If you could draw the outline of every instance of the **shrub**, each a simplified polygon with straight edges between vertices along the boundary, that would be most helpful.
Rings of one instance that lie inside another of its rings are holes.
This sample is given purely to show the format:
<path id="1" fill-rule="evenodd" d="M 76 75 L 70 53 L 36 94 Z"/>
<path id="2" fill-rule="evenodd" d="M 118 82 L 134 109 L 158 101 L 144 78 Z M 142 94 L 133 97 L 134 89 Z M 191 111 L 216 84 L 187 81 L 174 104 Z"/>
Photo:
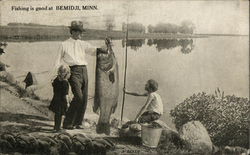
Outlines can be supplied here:
<path id="1" fill-rule="evenodd" d="M 178 130 L 183 124 L 193 120 L 197 120 L 201 122 L 206 128 L 214 144 L 219 146 L 223 146 L 227 145 L 232 146 L 239 146 L 247 148 L 249 147 L 249 135 L 248 131 L 249 123 L 249 101 L 247 98 L 237 97 L 234 95 L 228 95 L 224 97 L 224 91 L 222 94 L 218 88 L 214 94 L 207 94 L 203 92 L 201 93 L 195 94 L 189 98 L 186 99 L 172 110 L 171 111 L 171 115 L 175 124 Z"/>

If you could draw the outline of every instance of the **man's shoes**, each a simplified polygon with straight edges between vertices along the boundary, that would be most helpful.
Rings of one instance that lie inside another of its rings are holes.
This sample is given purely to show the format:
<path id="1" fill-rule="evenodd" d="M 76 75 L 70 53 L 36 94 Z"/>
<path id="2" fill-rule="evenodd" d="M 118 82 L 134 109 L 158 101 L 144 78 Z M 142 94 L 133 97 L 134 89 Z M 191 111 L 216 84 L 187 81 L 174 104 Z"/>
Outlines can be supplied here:
<path id="1" fill-rule="evenodd" d="M 85 129 L 80 125 L 76 125 L 75 128 L 78 129 Z"/>
<path id="2" fill-rule="evenodd" d="M 63 129 L 72 130 L 74 129 L 73 126 L 63 126 Z"/>

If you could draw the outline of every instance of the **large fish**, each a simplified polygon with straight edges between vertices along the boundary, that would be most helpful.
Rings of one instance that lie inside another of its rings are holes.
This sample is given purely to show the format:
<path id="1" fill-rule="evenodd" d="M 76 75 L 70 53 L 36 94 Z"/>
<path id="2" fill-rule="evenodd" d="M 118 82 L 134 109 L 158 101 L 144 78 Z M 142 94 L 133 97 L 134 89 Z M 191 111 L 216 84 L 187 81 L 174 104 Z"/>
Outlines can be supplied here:
<path id="1" fill-rule="evenodd" d="M 96 130 L 97 133 L 104 133 L 108 135 L 110 134 L 110 118 L 111 114 L 115 112 L 118 103 L 119 87 L 118 68 L 118 64 L 111 46 L 109 46 L 108 50 L 104 52 L 100 49 L 97 49 L 96 63 L 96 67 L 95 96 L 93 110 L 95 113 L 99 113 L 99 118 Z"/>

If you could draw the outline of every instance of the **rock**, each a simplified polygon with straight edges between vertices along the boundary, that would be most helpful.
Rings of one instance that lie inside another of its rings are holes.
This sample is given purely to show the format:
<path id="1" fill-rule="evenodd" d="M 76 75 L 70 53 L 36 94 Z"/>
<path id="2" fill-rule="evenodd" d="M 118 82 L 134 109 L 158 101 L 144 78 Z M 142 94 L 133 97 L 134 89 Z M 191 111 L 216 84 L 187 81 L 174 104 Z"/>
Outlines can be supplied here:
<path id="1" fill-rule="evenodd" d="M 220 148 L 214 145 L 213 146 L 213 154 L 215 154 L 219 152 L 220 150 Z"/>
<path id="2" fill-rule="evenodd" d="M 224 152 L 225 154 L 229 154 L 240 155 L 244 153 L 247 153 L 247 149 L 237 146 L 235 147 L 227 146 L 225 147 L 224 148 Z"/>
<path id="3" fill-rule="evenodd" d="M 213 155 L 249 155 L 250 151 L 245 148 L 237 146 L 227 146 L 223 147 L 219 147 L 218 150 L 214 150 L 213 153 Z"/>
<path id="4" fill-rule="evenodd" d="M 133 124 L 131 124 L 129 128 L 131 129 L 129 130 L 140 131 L 141 131 L 141 125 L 137 123 Z"/>
<path id="5" fill-rule="evenodd" d="M 141 133 L 140 130 L 141 132 L 141 128 L 140 124 L 138 124 L 133 121 L 128 121 L 127 123 L 123 124 L 123 125 L 119 131 L 119 136 L 122 137 L 140 137 Z"/>
<path id="6" fill-rule="evenodd" d="M 124 145 L 117 144 L 115 147 L 117 149 L 125 149 L 127 147 Z"/>
<path id="7" fill-rule="evenodd" d="M 181 127 L 179 131 L 180 137 L 188 143 L 191 151 L 194 153 L 211 154 L 212 152 L 213 145 L 206 129 L 199 121 L 192 121 L 185 124 Z"/>
<path id="8" fill-rule="evenodd" d="M 7 82 L 11 84 L 15 84 L 16 82 L 16 80 L 15 80 L 13 75 L 8 72 L 4 71 L 1 71 L 0 74 L 0 79 L 3 81 Z"/>
<path id="9" fill-rule="evenodd" d="M 30 95 L 35 93 L 35 91 L 39 89 L 38 85 L 30 85 L 32 86 L 28 86 L 26 89 L 27 94 Z"/>
<path id="10" fill-rule="evenodd" d="M 129 128 L 123 128 L 119 130 L 119 135 L 120 137 L 124 137 L 128 136 L 129 130 Z"/>
<path id="11" fill-rule="evenodd" d="M 86 124 L 86 127 L 89 127 L 96 126 L 96 122 L 90 119 L 84 119 L 84 127 Z"/>
<path id="12" fill-rule="evenodd" d="M 86 122 L 83 122 L 84 129 L 85 128 L 90 128 L 91 127 L 90 123 Z"/>
<path id="13" fill-rule="evenodd" d="M 29 71 L 25 78 L 23 82 L 27 83 L 26 84 L 25 88 L 29 87 L 30 86 L 38 84 L 37 83 L 37 82 L 36 78 L 34 74 L 30 72 Z"/>
<path id="14" fill-rule="evenodd" d="M 112 127 L 116 129 L 120 126 L 119 125 L 120 121 L 118 119 L 114 118 L 111 122 L 111 127 Z"/>
<path id="15" fill-rule="evenodd" d="M 159 145 L 168 145 L 170 143 L 174 144 L 176 148 L 184 149 L 187 148 L 187 142 L 181 138 L 179 134 L 176 130 L 171 128 L 164 122 L 160 120 L 156 120 L 155 122 L 162 126 L 162 132 L 160 140 Z"/>
<path id="16" fill-rule="evenodd" d="M 179 133 L 173 130 L 163 129 L 162 132 L 160 140 L 159 145 L 168 145 L 170 143 L 174 144 L 176 148 L 184 149 L 187 148 L 187 144 L 188 146 L 187 142 L 180 137 Z"/>
<path id="17" fill-rule="evenodd" d="M 121 120 L 116 118 L 115 116 L 110 117 L 113 119 L 111 119 L 111 123 L 110 123 L 112 128 L 118 129 L 116 128 L 121 128 L 121 125 L 125 124 L 130 121 L 129 119 L 125 118 L 124 117 L 122 122 L 121 124 Z"/>
<path id="18" fill-rule="evenodd" d="M 21 83 L 19 80 L 16 84 L 17 86 L 24 90 L 25 88 L 26 83 L 25 85 L 25 83 L 21 81 Z"/>
<path id="19" fill-rule="evenodd" d="M 140 137 L 141 135 L 141 131 L 138 131 L 132 130 L 128 127 L 129 128 L 124 128 L 119 130 L 119 136 L 122 137 Z"/>

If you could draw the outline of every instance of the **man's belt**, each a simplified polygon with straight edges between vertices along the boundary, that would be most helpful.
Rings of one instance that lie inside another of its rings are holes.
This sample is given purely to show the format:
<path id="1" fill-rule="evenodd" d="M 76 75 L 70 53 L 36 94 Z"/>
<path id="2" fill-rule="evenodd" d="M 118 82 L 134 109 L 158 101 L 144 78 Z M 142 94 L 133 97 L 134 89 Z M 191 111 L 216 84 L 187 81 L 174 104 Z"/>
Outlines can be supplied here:
<path id="1" fill-rule="evenodd" d="M 68 67 L 72 68 L 83 67 L 86 67 L 86 65 L 73 65 Z"/>

